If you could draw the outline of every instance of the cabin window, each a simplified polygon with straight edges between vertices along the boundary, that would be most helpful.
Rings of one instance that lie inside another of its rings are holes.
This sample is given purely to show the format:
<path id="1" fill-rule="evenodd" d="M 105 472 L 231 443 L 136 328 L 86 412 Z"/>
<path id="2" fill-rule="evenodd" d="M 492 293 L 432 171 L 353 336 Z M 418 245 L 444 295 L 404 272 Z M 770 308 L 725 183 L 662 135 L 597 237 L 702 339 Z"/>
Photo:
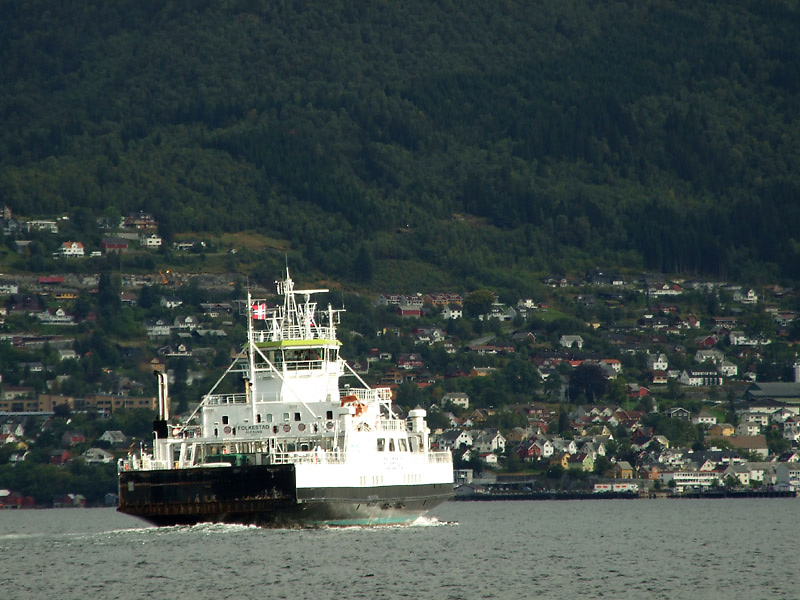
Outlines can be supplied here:
<path id="1" fill-rule="evenodd" d="M 256 423 L 261 423 L 262 419 L 261 414 L 258 414 L 257 412 L 256 419 Z"/>
<path id="2" fill-rule="evenodd" d="M 385 448 L 385 439 L 383 438 L 378 438 L 377 441 L 377 450 L 382 452 Z"/>
<path id="3" fill-rule="evenodd" d="M 295 412 L 294 415 L 294 421 L 299 422 L 301 419 L 301 413 L 299 412 Z"/>
<path id="4" fill-rule="evenodd" d="M 406 439 L 402 438 L 401 437 L 398 441 L 399 450 L 402 452 L 407 452 L 408 450 Z"/>
<path id="5" fill-rule="evenodd" d="M 290 416 L 289 413 L 283 413 L 283 420 L 285 421 L 289 421 Z"/>
<path id="6" fill-rule="evenodd" d="M 228 424 L 229 422 L 229 418 L 227 415 L 223 415 L 222 418 L 222 423 L 224 424 Z"/>
<path id="7" fill-rule="evenodd" d="M 332 420 L 333 418 L 333 411 L 331 410 L 327 411 L 326 412 L 326 419 L 328 420 Z"/>
<path id="8" fill-rule="evenodd" d="M 266 415 L 266 422 L 269 423 L 273 422 L 273 416 L 271 413 Z"/>
<path id="9" fill-rule="evenodd" d="M 390 452 L 394 452 L 395 450 L 395 445 L 394 440 L 395 439 L 391 438 L 389 440 L 389 448 L 388 448 Z"/>

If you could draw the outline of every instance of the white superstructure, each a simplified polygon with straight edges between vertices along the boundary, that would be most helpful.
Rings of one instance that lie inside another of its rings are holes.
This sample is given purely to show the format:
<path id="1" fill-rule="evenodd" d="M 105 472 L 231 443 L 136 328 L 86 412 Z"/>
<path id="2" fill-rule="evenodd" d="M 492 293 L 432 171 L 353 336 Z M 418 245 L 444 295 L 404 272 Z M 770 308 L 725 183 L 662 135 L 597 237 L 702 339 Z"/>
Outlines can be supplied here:
<path id="1" fill-rule="evenodd" d="M 155 427 L 152 456 L 146 453 L 133 454 L 120 464 L 120 470 L 175 470 L 248 465 L 294 465 L 298 503 L 329 497 L 332 490 L 348 489 L 348 497 L 377 498 L 402 496 L 402 490 L 386 495 L 380 489 L 452 487 L 453 477 L 450 451 L 431 451 L 423 408 L 411 409 L 408 419 L 400 419 L 392 410 L 389 388 L 370 388 L 339 355 L 340 345 L 336 333 L 340 312 L 330 306 L 319 314 L 311 295 L 328 291 L 321 289 L 296 290 L 287 270 L 286 279 L 277 283 L 282 305 L 270 306 L 265 299 L 248 298 L 248 340 L 244 349 L 183 425 L 169 425 L 169 404 L 165 374 L 159 373 L 159 427 Z M 357 385 L 340 387 L 340 377 L 352 374 Z M 221 391 L 238 376 L 239 382 L 230 392 Z"/>

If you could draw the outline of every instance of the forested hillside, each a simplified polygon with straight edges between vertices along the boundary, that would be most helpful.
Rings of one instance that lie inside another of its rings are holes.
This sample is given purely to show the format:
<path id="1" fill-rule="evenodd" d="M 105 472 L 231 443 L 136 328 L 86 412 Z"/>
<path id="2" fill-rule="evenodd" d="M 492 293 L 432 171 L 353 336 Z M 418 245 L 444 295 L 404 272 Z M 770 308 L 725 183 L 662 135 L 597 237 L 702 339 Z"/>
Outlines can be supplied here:
<path id="1" fill-rule="evenodd" d="M 565 2 L 509 1 L 460 3 L 446 1 L 366 2 L 250 0 L 188 1 L 0 1 L 0 203 L 23 215 L 69 214 L 90 229 L 96 216 L 142 210 L 154 213 L 167 240 L 186 230 L 208 235 L 254 229 L 291 244 L 290 261 L 331 277 L 402 288 L 423 285 L 488 285 L 525 292 L 536 273 L 577 271 L 596 266 L 706 274 L 745 280 L 800 282 L 800 10 L 796 0 Z"/>

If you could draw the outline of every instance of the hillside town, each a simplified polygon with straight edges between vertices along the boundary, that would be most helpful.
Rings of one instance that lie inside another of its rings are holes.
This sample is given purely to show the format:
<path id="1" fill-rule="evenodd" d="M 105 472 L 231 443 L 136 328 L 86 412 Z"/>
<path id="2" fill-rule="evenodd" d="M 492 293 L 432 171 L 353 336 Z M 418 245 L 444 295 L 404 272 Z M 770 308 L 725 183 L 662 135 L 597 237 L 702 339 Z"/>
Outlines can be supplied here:
<path id="1" fill-rule="evenodd" d="M 419 405 L 428 409 L 434 443 L 454 454 L 458 493 L 471 494 L 500 489 L 594 491 L 616 482 L 632 486 L 624 489 L 679 494 L 722 489 L 797 491 L 800 483 L 800 364 L 795 351 L 800 339 L 800 294 L 777 285 L 750 287 L 731 282 L 591 270 L 578 278 L 547 274 L 533 285 L 538 297 L 517 297 L 509 290 L 351 291 L 346 298 L 343 353 L 367 383 L 391 388 L 400 415 Z M 19 260 L 35 265 L 43 247 L 51 249 L 45 273 L 18 270 L 0 275 L 0 504 L 6 507 L 114 504 L 116 461 L 136 446 L 148 445 L 156 402 L 153 370 L 167 370 L 176 413 L 190 412 L 242 342 L 247 313 L 245 283 L 238 274 L 179 271 L 164 261 L 165 250 L 153 216 L 140 212 L 96 223 L 92 240 L 75 238 L 70 220 L 19 220 L 3 211 L 4 265 Z M 200 253 L 214 245 L 209 239 L 174 243 L 169 253 Z"/>

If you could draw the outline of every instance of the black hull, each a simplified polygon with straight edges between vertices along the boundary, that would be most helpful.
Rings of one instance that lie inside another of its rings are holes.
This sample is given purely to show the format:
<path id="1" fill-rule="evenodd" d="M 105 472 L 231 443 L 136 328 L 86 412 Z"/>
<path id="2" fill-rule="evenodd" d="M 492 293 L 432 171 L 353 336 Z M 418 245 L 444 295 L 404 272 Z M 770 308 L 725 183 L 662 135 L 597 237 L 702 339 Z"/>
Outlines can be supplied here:
<path id="1" fill-rule="evenodd" d="M 408 523 L 454 495 L 452 484 L 435 484 L 408 486 L 389 486 L 369 488 L 313 488 L 296 490 L 294 465 L 271 465 L 267 466 L 225 467 L 154 471 L 124 471 L 120 473 L 120 512 L 139 517 L 159 526 L 205 523 L 221 523 L 255 525 L 269 527 L 332 525 L 371 525 Z"/>

